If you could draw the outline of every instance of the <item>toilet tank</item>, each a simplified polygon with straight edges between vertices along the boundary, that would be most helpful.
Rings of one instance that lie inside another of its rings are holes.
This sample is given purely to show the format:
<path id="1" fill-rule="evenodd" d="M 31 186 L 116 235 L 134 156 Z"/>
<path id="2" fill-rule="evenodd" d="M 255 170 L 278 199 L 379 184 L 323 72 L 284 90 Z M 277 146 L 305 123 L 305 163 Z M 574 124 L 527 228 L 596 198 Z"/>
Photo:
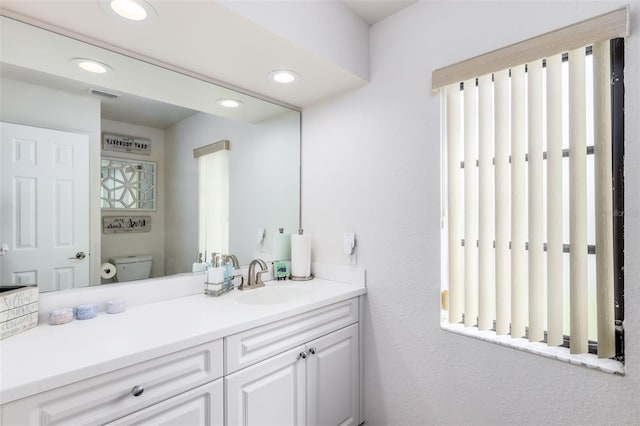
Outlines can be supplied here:
<path id="1" fill-rule="evenodd" d="M 117 282 L 122 282 L 149 278 L 152 264 L 152 255 L 133 255 L 129 256 L 114 257 L 109 259 L 109 262 L 115 265 L 116 269 L 116 274 L 115 278 Z"/>

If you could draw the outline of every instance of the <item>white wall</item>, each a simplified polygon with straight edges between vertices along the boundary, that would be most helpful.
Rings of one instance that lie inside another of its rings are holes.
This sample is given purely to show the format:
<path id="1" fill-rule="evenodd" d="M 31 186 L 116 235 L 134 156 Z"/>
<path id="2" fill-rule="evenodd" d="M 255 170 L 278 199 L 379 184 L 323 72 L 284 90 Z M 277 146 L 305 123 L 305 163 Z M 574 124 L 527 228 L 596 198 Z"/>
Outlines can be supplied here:
<path id="1" fill-rule="evenodd" d="M 230 165 L 230 252 L 237 255 L 243 265 L 256 257 L 256 251 L 260 249 L 255 242 L 258 227 L 265 227 L 268 238 L 265 242 L 265 248 L 269 247 L 271 234 L 279 227 L 284 227 L 287 232 L 293 232 L 298 227 L 298 181 L 289 177 L 298 175 L 299 161 L 299 113 L 291 112 L 257 124 L 251 124 L 227 119 L 203 113 L 198 113 L 166 129 L 166 156 L 172 160 L 167 163 L 166 193 L 167 197 L 166 220 L 166 241 L 167 273 L 184 272 L 190 269 L 197 256 L 198 245 L 197 224 L 197 163 L 193 156 L 193 149 L 226 139 L 231 142 Z M 292 192 L 293 196 L 281 196 Z"/>
<path id="2" fill-rule="evenodd" d="M 232 145 L 230 161 L 230 250 L 245 264 L 257 257 L 267 260 L 273 260 L 273 237 L 278 228 L 284 228 L 286 234 L 296 233 L 299 225 L 299 203 L 300 125 L 299 112 L 287 112 L 253 126 L 251 137 Z M 260 248 L 255 242 L 258 227 L 265 227 L 265 240 Z"/>
<path id="3" fill-rule="evenodd" d="M 90 217 L 90 271 L 92 284 L 99 283 L 100 247 L 100 219 L 99 186 L 100 172 L 99 168 L 100 156 L 100 101 L 95 97 L 74 95 L 40 86 L 25 83 L 13 80 L 0 79 L 0 120 L 19 124 L 85 134 L 89 136 L 90 186 Z"/>
<path id="4" fill-rule="evenodd" d="M 151 272 L 151 277 L 165 276 L 165 257 L 164 244 L 165 222 L 164 224 L 165 199 L 164 184 L 165 180 L 164 165 L 164 130 L 160 129 L 109 120 L 102 119 L 102 132 L 106 132 L 137 137 L 146 138 L 151 141 L 151 155 L 144 155 L 103 150 L 101 156 L 105 157 L 154 162 L 156 163 L 156 211 L 143 212 L 124 210 L 102 210 L 102 217 L 109 216 L 147 215 L 151 217 L 151 232 L 101 234 L 102 242 L 102 262 L 107 262 L 109 258 L 116 256 L 145 255 L 149 254 L 153 256 Z"/>
<path id="5" fill-rule="evenodd" d="M 631 26 L 633 33 L 626 44 L 626 173 L 625 288 L 627 374 L 623 378 L 444 332 L 439 327 L 440 257 L 440 96 L 431 92 L 431 70 L 622 6 L 622 2 L 426 2 L 417 3 L 371 28 L 371 78 L 370 85 L 303 110 L 303 226 L 312 236 L 314 261 L 342 264 L 341 232 L 353 229 L 358 237 L 358 262 L 367 269 L 367 286 L 365 334 L 365 401 L 367 425 L 488 424 L 637 424 L 640 413 L 640 252 L 640 153 L 639 139 L 640 71 L 640 3 L 631 3 Z"/>

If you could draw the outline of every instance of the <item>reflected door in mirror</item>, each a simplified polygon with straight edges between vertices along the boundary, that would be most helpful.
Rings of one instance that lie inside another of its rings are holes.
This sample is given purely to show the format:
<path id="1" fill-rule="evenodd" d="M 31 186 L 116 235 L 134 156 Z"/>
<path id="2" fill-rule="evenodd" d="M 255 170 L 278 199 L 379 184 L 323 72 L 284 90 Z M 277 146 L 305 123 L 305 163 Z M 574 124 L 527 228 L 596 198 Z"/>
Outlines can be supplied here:
<path id="1" fill-rule="evenodd" d="M 89 197 L 88 166 L 89 136 L 85 135 L 1 122 L 0 196 L 2 205 L 0 213 L 0 243 L 8 248 L 0 260 L 0 279 L 2 283 L 37 284 L 41 291 L 59 290 L 89 285 L 89 263 L 86 256 L 78 256 L 77 253 L 87 253 L 89 246 L 89 207 L 86 201 Z"/>

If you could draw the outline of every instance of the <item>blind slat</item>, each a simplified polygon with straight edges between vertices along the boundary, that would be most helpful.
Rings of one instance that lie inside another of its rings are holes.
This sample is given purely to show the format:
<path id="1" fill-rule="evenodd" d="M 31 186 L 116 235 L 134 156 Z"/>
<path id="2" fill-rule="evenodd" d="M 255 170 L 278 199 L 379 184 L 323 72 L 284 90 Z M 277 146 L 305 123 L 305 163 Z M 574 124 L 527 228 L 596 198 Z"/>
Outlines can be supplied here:
<path id="1" fill-rule="evenodd" d="M 529 290 L 528 294 L 529 306 L 529 332 L 528 336 L 530 341 L 542 341 L 544 337 L 544 305 L 543 218 L 543 115 L 542 59 L 528 64 L 528 88 L 528 191 L 528 234 L 529 238 L 528 255 L 528 278 Z"/>
<path id="2" fill-rule="evenodd" d="M 479 292 L 478 296 L 479 308 L 478 329 L 483 330 L 493 329 L 495 294 L 495 289 L 493 271 L 493 241 L 494 237 L 493 228 L 494 213 L 493 204 L 493 167 L 492 163 L 493 149 L 493 106 L 492 102 L 493 86 L 491 75 L 487 75 L 479 78 L 478 89 L 478 100 L 479 162 L 479 229 L 478 233 L 479 249 L 478 257 L 479 267 Z"/>
<path id="3" fill-rule="evenodd" d="M 572 354 L 586 353 L 588 349 L 588 326 L 587 315 L 588 307 L 587 300 L 587 227 L 586 150 L 586 105 L 585 48 L 579 48 L 569 52 L 569 148 L 570 228 L 570 350 Z"/>
<path id="4" fill-rule="evenodd" d="M 495 165 L 495 261 L 496 299 L 496 334 L 501 335 L 509 334 L 511 318 L 511 279 L 509 242 L 510 238 L 510 197 L 509 144 L 510 137 L 509 132 L 509 70 L 504 70 L 494 74 L 494 97 Z"/>
<path id="5" fill-rule="evenodd" d="M 609 41 L 598 43 L 593 46 L 594 80 L 594 144 L 596 215 L 596 270 L 598 353 L 598 358 L 610 358 L 615 356 L 614 276 L 613 255 L 613 226 L 612 167 L 611 91 L 610 76 L 610 54 Z"/>
<path id="6" fill-rule="evenodd" d="M 526 149 L 525 66 L 522 65 L 511 69 L 511 318 L 511 337 L 524 337 L 526 329 L 528 316 L 527 289 L 527 275 L 526 270 L 527 254 L 525 249 L 527 216 L 526 203 L 526 186 L 525 182 L 526 174 L 525 153 Z"/>
<path id="7" fill-rule="evenodd" d="M 563 199 L 562 144 L 563 121 L 562 104 L 562 58 L 560 54 L 547 59 L 546 66 L 547 100 L 547 345 L 554 346 L 563 345 Z"/>
<path id="8" fill-rule="evenodd" d="M 464 277 L 465 289 L 465 327 L 471 327 L 477 325 L 478 305 L 478 249 L 475 243 L 478 238 L 478 230 L 477 179 L 478 169 L 474 166 L 478 157 L 477 112 L 477 93 L 475 85 L 475 79 L 464 82 L 464 159 L 466 166 L 464 170 L 464 238 L 469 244 L 464 244 L 464 259 L 465 273 Z"/>
<path id="9" fill-rule="evenodd" d="M 446 87 L 446 115 L 447 161 L 447 204 L 448 260 L 448 274 L 449 280 L 448 284 L 449 298 L 449 321 L 455 323 L 462 321 L 464 297 L 462 270 L 462 250 L 460 246 L 462 235 L 462 208 L 460 188 L 462 183 L 460 173 L 461 147 L 460 116 L 460 94 L 459 83 Z"/>

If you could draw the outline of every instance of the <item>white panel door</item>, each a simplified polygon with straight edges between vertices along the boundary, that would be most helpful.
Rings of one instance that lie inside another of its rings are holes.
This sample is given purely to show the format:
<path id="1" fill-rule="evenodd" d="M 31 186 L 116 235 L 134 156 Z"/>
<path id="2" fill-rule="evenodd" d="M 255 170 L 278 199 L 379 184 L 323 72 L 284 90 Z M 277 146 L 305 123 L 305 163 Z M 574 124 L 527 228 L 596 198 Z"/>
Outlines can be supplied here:
<path id="1" fill-rule="evenodd" d="M 305 426 L 305 360 L 300 356 L 304 351 L 304 346 L 300 346 L 244 369 L 225 377 L 226 395 L 226 425 L 233 426 Z"/>
<path id="2" fill-rule="evenodd" d="M 0 245 L 4 248 L 0 254 L 0 283 L 38 284 L 41 292 L 89 285 L 89 259 L 81 254 L 89 255 L 89 141 L 86 135 L 0 122 Z"/>
<path id="3" fill-rule="evenodd" d="M 306 344 L 308 356 L 306 360 L 307 370 L 307 426 L 318 426 L 357 425 L 359 421 L 359 380 L 358 325 L 355 324 Z"/>

